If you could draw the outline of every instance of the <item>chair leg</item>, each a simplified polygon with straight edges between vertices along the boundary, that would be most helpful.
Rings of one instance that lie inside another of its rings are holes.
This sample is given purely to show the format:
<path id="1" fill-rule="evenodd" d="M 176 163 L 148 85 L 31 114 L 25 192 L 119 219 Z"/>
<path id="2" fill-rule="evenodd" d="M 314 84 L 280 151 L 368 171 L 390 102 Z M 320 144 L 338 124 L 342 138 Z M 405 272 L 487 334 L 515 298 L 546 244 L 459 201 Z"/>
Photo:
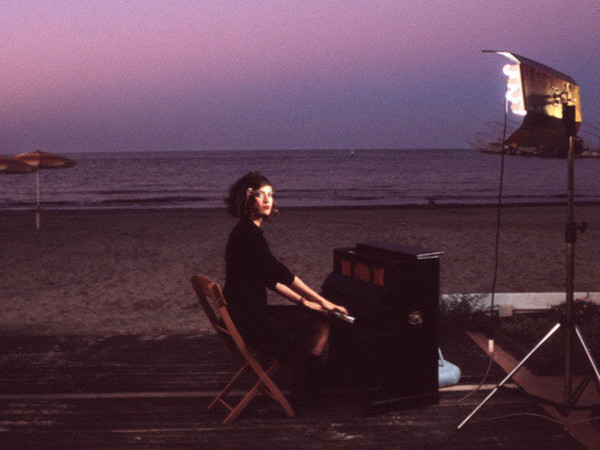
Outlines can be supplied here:
<path id="1" fill-rule="evenodd" d="M 219 402 L 223 404 L 231 410 L 232 409 L 223 399 L 231 390 L 238 379 L 248 370 L 249 366 L 247 361 L 238 371 L 221 391 L 213 400 L 208 406 L 206 410 L 209 410 L 215 406 Z"/>
<path id="2" fill-rule="evenodd" d="M 227 424 L 233 422 L 245 408 L 255 396 L 262 382 L 259 380 L 246 394 L 235 407 L 225 419 L 222 423 Z"/>
<path id="3" fill-rule="evenodd" d="M 291 405 L 287 399 L 276 385 L 269 379 L 269 383 L 266 383 L 268 388 L 271 392 L 273 399 L 279 403 L 289 417 L 294 417 L 295 413 Z"/>
<path id="4" fill-rule="evenodd" d="M 256 367 L 252 363 L 248 364 L 251 366 L 258 377 L 258 381 L 254 385 L 246 394 L 225 419 L 222 423 L 227 424 L 234 421 L 256 395 L 259 389 L 266 390 L 267 395 L 279 403 L 289 417 L 295 416 L 295 412 L 283 394 L 270 377 L 278 367 L 278 363 L 276 360 L 269 368 L 266 372 L 257 364 Z"/>
<path id="5" fill-rule="evenodd" d="M 289 417 L 293 417 L 295 414 L 292 407 L 286 398 L 281 391 L 275 384 L 270 377 L 273 372 L 275 371 L 279 364 L 276 360 L 269 368 L 265 373 L 269 376 L 264 379 L 260 386 L 262 391 L 271 398 L 280 404 L 286 413 Z"/>

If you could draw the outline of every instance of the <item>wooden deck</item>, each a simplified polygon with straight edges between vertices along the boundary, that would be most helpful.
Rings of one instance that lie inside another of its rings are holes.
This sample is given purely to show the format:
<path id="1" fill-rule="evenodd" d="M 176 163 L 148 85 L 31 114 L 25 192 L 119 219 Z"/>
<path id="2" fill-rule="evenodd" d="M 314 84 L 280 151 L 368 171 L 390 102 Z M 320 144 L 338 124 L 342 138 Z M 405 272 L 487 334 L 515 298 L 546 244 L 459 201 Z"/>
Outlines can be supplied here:
<path id="1" fill-rule="evenodd" d="M 298 411 L 297 417 L 289 418 L 269 399 L 259 396 L 233 425 L 221 426 L 225 411 L 219 407 L 206 412 L 208 402 L 230 377 L 235 367 L 225 349 L 215 336 L 175 336 L 157 337 L 129 336 L 102 337 L 84 336 L 38 337 L 0 336 L 0 449 L 37 449 L 204 448 L 280 448 L 467 449 L 583 449 L 559 424 L 535 416 L 546 415 L 538 403 L 510 392 L 500 392 L 459 432 L 456 427 L 489 391 L 480 391 L 459 405 L 458 401 L 470 391 L 469 385 L 478 384 L 487 368 L 487 357 L 465 334 L 443 342 L 444 357 L 461 367 L 463 374 L 460 385 L 453 390 L 440 392 L 440 404 L 378 414 L 368 414 L 356 400 L 356 395 L 346 392 L 338 392 L 327 397 L 319 408 Z M 504 377 L 504 372 L 494 365 L 489 382 L 493 385 Z M 285 372 L 281 383 L 285 389 Z"/>

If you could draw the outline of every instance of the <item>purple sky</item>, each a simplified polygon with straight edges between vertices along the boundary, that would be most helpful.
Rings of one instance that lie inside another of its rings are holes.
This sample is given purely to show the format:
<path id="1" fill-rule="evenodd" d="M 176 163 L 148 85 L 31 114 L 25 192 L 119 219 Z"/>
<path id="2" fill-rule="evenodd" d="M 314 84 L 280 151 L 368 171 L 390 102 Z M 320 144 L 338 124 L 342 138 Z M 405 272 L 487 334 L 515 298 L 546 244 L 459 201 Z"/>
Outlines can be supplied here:
<path id="1" fill-rule="evenodd" d="M 595 0 L 467 0 L 463 1 L 337 0 L 311 1 L 275 0 L 49 1 L 34 0 L 0 3 L 0 154 L 7 155 L 37 149 L 54 152 L 279 148 L 466 148 L 468 138 L 492 120 L 502 120 L 505 79 L 500 69 L 508 61 L 500 56 L 481 53 L 483 49 L 509 50 L 550 66 L 573 77 L 581 88 L 584 131 L 600 128 L 600 4 Z M 597 143 L 597 139 L 581 133 L 582 137 Z"/>

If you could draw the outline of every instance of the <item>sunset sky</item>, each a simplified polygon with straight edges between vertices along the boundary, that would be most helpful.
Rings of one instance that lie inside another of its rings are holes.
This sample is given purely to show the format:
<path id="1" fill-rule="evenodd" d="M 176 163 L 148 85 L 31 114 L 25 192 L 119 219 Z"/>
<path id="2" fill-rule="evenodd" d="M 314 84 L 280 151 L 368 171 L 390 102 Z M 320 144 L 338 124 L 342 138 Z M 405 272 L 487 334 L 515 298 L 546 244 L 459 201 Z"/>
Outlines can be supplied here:
<path id="1" fill-rule="evenodd" d="M 467 0 L 463 1 L 309 0 L 146 0 L 50 1 L 1 1 L 0 6 L 0 154 L 8 155 L 37 149 L 56 152 L 235 149 L 357 148 L 467 148 L 467 139 L 494 120 L 502 121 L 505 80 L 501 70 L 506 61 L 502 56 L 481 53 L 483 49 L 508 50 L 540 62 L 572 76 L 580 86 L 584 124 L 581 136 L 595 145 L 600 128 L 600 3 L 596 0 Z"/>

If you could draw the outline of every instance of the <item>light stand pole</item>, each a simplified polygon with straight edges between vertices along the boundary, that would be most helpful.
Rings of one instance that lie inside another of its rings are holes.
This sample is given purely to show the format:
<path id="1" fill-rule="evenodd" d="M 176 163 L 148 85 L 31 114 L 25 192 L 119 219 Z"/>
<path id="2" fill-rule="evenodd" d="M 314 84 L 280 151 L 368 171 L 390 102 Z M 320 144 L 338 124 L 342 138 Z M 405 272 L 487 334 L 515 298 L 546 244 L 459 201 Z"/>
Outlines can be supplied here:
<path id="1" fill-rule="evenodd" d="M 584 351 L 596 378 L 598 388 L 600 384 L 600 371 L 587 345 L 579 327 L 574 312 L 574 288 L 575 246 L 578 232 L 585 233 L 587 223 L 577 224 L 574 218 L 574 171 L 575 151 L 574 139 L 576 135 L 575 116 L 575 108 L 565 99 L 563 103 L 563 121 L 568 139 L 568 166 L 567 221 L 565 227 L 565 240 L 567 245 L 566 304 L 565 369 L 564 384 L 564 394 L 563 407 L 565 415 L 569 413 L 582 393 L 588 380 L 584 380 L 574 393 L 572 386 L 572 357 L 573 340 L 576 335 Z"/>
<path id="2" fill-rule="evenodd" d="M 565 228 L 565 239 L 567 246 L 566 273 L 566 317 L 562 324 L 558 322 L 533 348 L 517 365 L 459 425 L 456 429 L 461 429 L 477 412 L 525 363 L 563 324 L 566 328 L 565 347 L 564 397 L 562 406 L 563 414 L 568 415 L 582 394 L 590 379 L 584 379 L 578 388 L 573 392 L 572 385 L 572 346 L 574 335 L 578 337 L 578 342 L 582 347 L 595 375 L 596 387 L 600 391 L 600 371 L 586 343 L 574 316 L 573 306 L 574 298 L 574 287 L 575 245 L 578 232 L 585 232 L 586 224 L 576 225 L 574 218 L 574 139 L 576 135 L 575 114 L 575 107 L 568 104 L 568 99 L 561 96 L 563 104 L 563 122 L 568 140 L 568 165 L 567 188 L 567 220 Z"/>
<path id="3" fill-rule="evenodd" d="M 569 112 L 570 107 L 563 103 L 563 120 L 566 124 L 568 140 L 568 170 L 567 183 L 568 187 L 567 196 L 567 221 L 565 225 L 565 241 L 567 246 L 566 265 L 567 269 L 566 274 L 566 311 L 565 358 L 564 395 L 563 406 L 566 412 L 570 411 L 572 384 L 572 373 L 571 375 L 573 333 L 575 325 L 575 321 L 573 316 L 574 284 L 575 245 L 579 228 L 574 219 L 574 139 L 569 126 L 570 121 L 565 114 Z M 580 231 L 585 231 L 585 225 Z"/>

